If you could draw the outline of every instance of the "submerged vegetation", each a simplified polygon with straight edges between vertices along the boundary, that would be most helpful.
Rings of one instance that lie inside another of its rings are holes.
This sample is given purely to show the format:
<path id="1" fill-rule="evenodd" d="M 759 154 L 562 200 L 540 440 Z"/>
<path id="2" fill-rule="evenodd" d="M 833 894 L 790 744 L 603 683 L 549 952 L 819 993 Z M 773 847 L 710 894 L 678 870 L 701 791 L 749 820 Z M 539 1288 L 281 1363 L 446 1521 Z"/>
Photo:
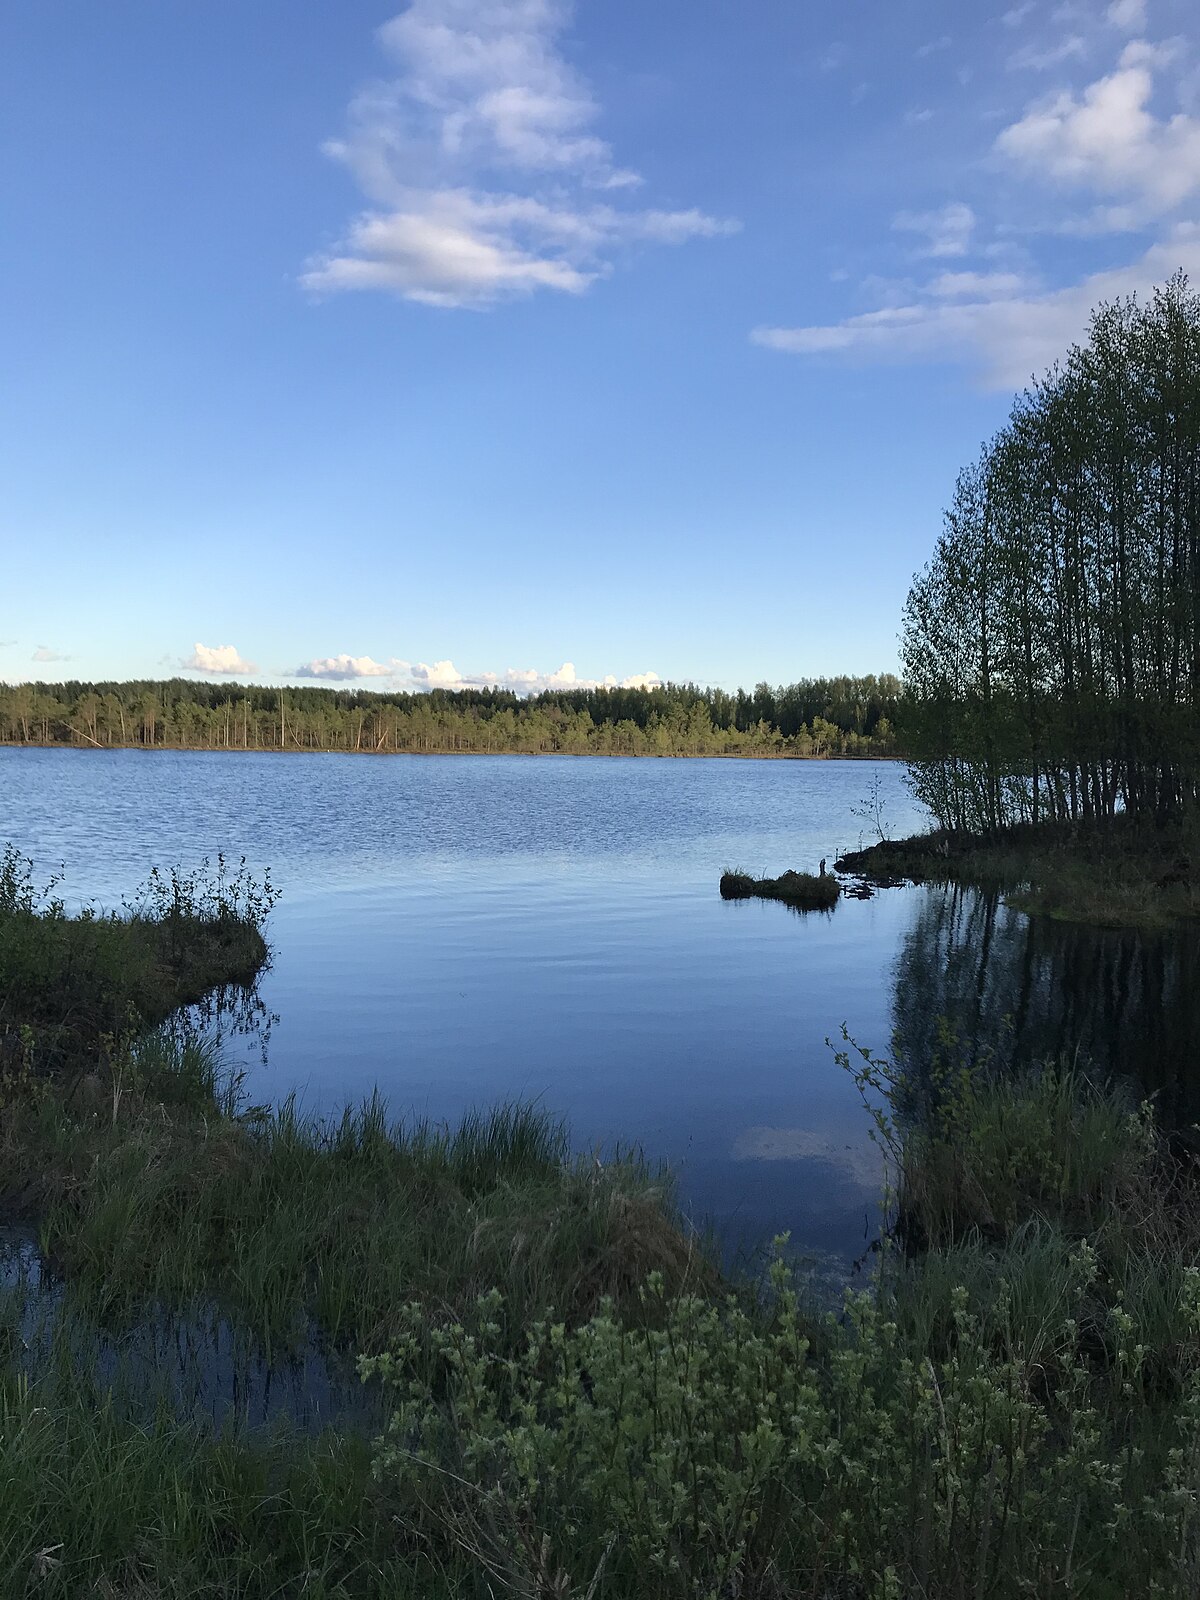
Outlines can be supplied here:
<path id="1" fill-rule="evenodd" d="M 726 869 L 719 882 L 720 895 L 725 899 L 763 898 L 782 901 L 798 909 L 814 909 L 831 910 L 837 905 L 841 891 L 837 878 L 822 871 L 818 875 L 789 870 L 775 878 L 756 878 L 738 869 Z"/>
<path id="2" fill-rule="evenodd" d="M 0 743 L 101 748 L 395 752 L 551 753 L 624 755 L 849 757 L 893 756 L 901 685 L 893 675 L 806 679 L 784 687 L 761 683 L 749 692 L 671 683 L 648 688 L 557 689 L 526 698 L 502 687 L 383 693 L 344 688 L 218 685 L 179 679 L 165 681 L 0 685 Z"/>

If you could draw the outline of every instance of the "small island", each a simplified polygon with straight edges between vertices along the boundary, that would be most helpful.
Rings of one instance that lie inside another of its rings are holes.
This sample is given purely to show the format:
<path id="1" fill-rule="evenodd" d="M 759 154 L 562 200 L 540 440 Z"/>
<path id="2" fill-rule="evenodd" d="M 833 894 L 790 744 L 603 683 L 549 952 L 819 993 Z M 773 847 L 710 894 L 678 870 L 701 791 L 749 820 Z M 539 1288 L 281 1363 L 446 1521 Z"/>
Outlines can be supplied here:
<path id="1" fill-rule="evenodd" d="M 822 869 L 818 874 L 789 870 L 775 878 L 754 878 L 741 870 L 728 869 L 722 874 L 719 885 L 721 898 L 730 900 L 756 897 L 781 901 L 799 910 L 831 910 L 837 905 L 841 892 L 837 878 L 826 872 Z"/>

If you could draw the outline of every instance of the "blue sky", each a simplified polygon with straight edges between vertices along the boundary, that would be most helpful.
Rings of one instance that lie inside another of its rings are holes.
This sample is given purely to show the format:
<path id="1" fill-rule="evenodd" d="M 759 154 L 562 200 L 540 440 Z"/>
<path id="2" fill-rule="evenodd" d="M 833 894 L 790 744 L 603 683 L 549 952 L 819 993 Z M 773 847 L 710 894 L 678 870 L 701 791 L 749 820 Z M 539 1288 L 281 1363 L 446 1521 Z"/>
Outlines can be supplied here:
<path id="1" fill-rule="evenodd" d="M 1082 332 L 1091 303 L 1200 267 L 1200 55 L 1190 0 L 805 5 L 791 0 L 393 0 L 9 0 L 0 13 L 4 340 L 0 677 L 253 676 L 265 681 L 363 681 L 366 687 L 685 678 L 726 685 L 895 667 L 897 619 L 911 573 L 927 559 L 956 470 L 1005 416 L 1013 390 Z"/>

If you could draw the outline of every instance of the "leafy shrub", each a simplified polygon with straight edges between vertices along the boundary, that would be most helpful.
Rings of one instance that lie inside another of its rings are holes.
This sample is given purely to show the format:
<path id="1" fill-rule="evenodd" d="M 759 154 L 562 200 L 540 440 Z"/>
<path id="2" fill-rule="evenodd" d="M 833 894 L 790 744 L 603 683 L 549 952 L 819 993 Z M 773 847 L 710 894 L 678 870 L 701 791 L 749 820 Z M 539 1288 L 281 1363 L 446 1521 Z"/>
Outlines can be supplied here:
<path id="1" fill-rule="evenodd" d="M 980 1314 L 964 1287 L 952 1289 L 949 1347 L 936 1357 L 897 1322 L 890 1294 L 849 1296 L 844 1320 L 808 1325 L 778 1263 L 773 1310 L 664 1293 L 661 1278 L 648 1279 L 640 1319 L 621 1318 L 609 1303 L 582 1327 L 539 1320 L 515 1359 L 500 1349 L 501 1297 L 485 1296 L 471 1329 L 454 1321 L 430 1328 L 427 1308 L 408 1307 L 404 1335 L 391 1354 L 361 1364 L 397 1392 L 397 1407 L 376 1455 L 376 1471 L 389 1485 L 411 1495 L 427 1525 L 476 1560 L 508 1592 L 533 1600 L 615 1594 L 711 1600 L 840 1595 L 886 1600 L 902 1597 L 1178 1595 L 1199 1575 L 1195 1486 L 1200 1450 L 1200 1389 L 1192 1382 L 1179 1406 L 1150 1430 L 1138 1427 L 1137 1369 L 1145 1354 L 1134 1318 L 1121 1314 L 1111 1368 L 1093 1366 L 1076 1318 L 1095 1268 L 1085 1246 L 1074 1254 L 1055 1336 L 1056 1382 L 1045 1382 L 1045 1340 L 995 1337 L 1004 1319 Z M 1192 1337 L 1200 1324 L 1200 1274 L 1192 1271 L 1182 1289 Z"/>

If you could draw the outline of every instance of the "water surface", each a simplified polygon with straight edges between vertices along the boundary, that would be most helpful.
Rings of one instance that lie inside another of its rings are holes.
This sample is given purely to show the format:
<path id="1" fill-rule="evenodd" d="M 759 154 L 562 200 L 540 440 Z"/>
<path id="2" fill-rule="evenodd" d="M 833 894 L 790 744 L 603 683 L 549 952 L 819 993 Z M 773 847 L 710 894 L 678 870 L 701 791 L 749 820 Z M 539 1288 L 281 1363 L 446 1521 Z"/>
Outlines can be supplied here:
<path id="1" fill-rule="evenodd" d="M 861 1043 L 886 1052 L 894 1036 L 918 1060 L 943 1015 L 973 1053 L 983 1046 L 1017 1060 L 1080 1045 L 1104 1065 L 1183 1102 L 1189 1082 L 1196 938 L 1098 934 L 1035 922 L 971 891 L 907 888 L 840 903 L 833 913 L 796 914 L 780 903 L 720 901 L 716 882 L 727 865 L 762 873 L 809 868 L 859 843 L 863 824 L 853 815 L 877 775 L 893 835 L 924 825 L 896 763 L 5 750 L 0 750 L 0 832 L 46 868 L 64 862 L 67 892 L 114 905 L 156 865 L 190 865 L 221 850 L 270 869 L 285 895 L 272 920 L 273 966 L 262 982 L 248 1035 L 228 1038 L 258 1101 L 298 1094 L 306 1107 L 326 1112 L 381 1088 L 397 1114 L 456 1119 L 466 1108 L 526 1097 L 567 1118 L 580 1149 L 633 1143 L 675 1167 L 688 1210 L 717 1227 L 731 1250 L 786 1229 L 819 1259 L 846 1263 L 860 1254 L 875 1228 L 881 1171 L 858 1095 L 825 1042 L 845 1024 Z"/>

